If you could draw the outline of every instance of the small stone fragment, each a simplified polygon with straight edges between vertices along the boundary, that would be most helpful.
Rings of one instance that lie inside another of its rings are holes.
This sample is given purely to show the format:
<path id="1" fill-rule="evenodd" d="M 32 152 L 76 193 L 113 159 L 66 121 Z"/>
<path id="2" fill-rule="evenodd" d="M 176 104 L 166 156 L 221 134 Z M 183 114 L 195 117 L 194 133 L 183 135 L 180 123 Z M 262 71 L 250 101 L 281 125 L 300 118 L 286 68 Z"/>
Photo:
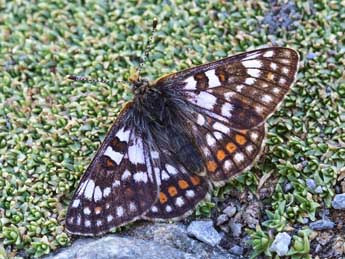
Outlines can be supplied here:
<path id="1" fill-rule="evenodd" d="M 224 213 L 230 218 L 234 216 L 237 210 L 235 206 L 229 205 L 231 206 L 227 206 L 223 211 L 223 213 Z"/>
<path id="2" fill-rule="evenodd" d="M 239 256 L 243 255 L 243 247 L 236 245 L 235 245 L 231 248 L 230 248 L 229 252 L 235 255 L 241 255 Z"/>
<path id="3" fill-rule="evenodd" d="M 271 253 L 272 252 L 276 252 L 279 256 L 285 256 L 287 253 L 289 249 L 289 244 L 290 246 L 291 239 L 290 235 L 285 232 L 283 232 L 277 234 L 270 248 Z"/>
<path id="4" fill-rule="evenodd" d="M 187 229 L 188 236 L 192 236 L 199 240 L 212 246 L 217 246 L 220 242 L 222 237 L 221 236 L 216 230 L 213 226 L 213 222 L 210 220 L 206 220 L 208 221 L 195 221 L 191 222 Z"/>
<path id="5" fill-rule="evenodd" d="M 306 184 L 309 189 L 313 191 L 315 190 L 316 186 L 316 184 L 314 180 L 309 178 L 307 179 L 306 180 Z"/>
<path id="6" fill-rule="evenodd" d="M 216 225 L 219 226 L 223 224 L 229 220 L 228 216 L 225 214 L 220 214 L 222 215 L 218 216 Z"/>
<path id="7" fill-rule="evenodd" d="M 345 193 L 341 193 L 343 194 L 338 194 L 334 196 L 332 203 L 332 207 L 335 209 L 345 209 Z"/>
<path id="8" fill-rule="evenodd" d="M 230 225 L 229 224 L 232 234 L 233 237 L 239 237 L 241 235 L 242 231 L 242 224 L 233 222 L 231 222 Z"/>
<path id="9" fill-rule="evenodd" d="M 330 229 L 334 228 L 335 224 L 335 223 L 327 219 L 323 220 L 320 220 L 313 222 L 309 224 L 310 228 L 314 230 L 321 230 Z"/>

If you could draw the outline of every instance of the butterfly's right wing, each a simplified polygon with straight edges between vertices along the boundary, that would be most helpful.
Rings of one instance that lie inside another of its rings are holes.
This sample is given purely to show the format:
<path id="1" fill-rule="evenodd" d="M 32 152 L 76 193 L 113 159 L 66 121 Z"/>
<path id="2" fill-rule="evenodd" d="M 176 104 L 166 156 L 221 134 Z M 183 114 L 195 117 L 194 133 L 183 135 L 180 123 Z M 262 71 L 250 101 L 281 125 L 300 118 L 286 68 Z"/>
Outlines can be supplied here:
<path id="1" fill-rule="evenodd" d="M 113 227 L 117 227 L 140 218 L 140 216 L 149 210 L 157 198 L 159 188 L 154 175 L 154 163 L 157 163 L 158 156 L 157 151 L 153 150 L 142 138 L 142 136 L 138 136 L 133 128 L 128 125 L 131 112 L 131 102 L 123 110 L 118 117 L 92 162 L 84 174 L 69 206 L 66 218 L 66 227 L 69 232 L 73 234 L 84 235 L 98 235 L 107 232 Z"/>

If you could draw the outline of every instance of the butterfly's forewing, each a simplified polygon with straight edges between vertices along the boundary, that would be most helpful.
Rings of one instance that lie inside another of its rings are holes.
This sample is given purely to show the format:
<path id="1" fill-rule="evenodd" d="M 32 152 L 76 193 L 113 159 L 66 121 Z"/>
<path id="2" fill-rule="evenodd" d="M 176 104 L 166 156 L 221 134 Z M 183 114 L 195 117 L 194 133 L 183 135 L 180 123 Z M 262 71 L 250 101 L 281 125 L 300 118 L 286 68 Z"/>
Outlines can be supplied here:
<path id="1" fill-rule="evenodd" d="M 296 77 L 298 65 L 299 57 L 297 52 L 288 48 L 273 47 L 271 48 L 261 49 L 233 56 L 214 62 L 189 69 L 159 79 L 156 83 L 158 87 L 175 87 L 184 93 L 185 98 L 191 105 L 195 106 L 196 111 L 216 120 L 225 123 L 228 127 L 236 129 L 250 129 L 264 122 L 276 109 L 288 92 Z"/>
<path id="2" fill-rule="evenodd" d="M 146 145 L 141 136 L 137 136 L 133 128 L 127 125 L 131 108 L 129 104 L 121 113 L 111 129 L 95 157 L 83 176 L 68 209 L 66 220 L 66 227 L 69 232 L 73 234 L 86 235 L 97 235 L 108 231 L 112 228 L 132 221 L 136 219 L 151 208 L 157 197 L 159 187 L 155 180 L 153 169 L 153 165 L 157 156 L 156 152 Z"/>

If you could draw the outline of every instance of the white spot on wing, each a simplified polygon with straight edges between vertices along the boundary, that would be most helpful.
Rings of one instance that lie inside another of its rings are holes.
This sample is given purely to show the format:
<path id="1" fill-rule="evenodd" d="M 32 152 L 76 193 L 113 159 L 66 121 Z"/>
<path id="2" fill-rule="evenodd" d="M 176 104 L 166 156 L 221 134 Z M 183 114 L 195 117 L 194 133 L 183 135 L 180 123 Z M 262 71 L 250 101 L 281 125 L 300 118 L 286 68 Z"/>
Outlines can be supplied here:
<path id="1" fill-rule="evenodd" d="M 170 164 L 166 164 L 166 170 L 171 174 L 176 175 L 178 172 L 175 167 L 171 166 Z"/>
<path id="2" fill-rule="evenodd" d="M 215 70 L 213 69 L 211 70 L 210 70 L 205 73 L 207 77 L 209 80 L 209 87 L 211 88 L 216 87 L 221 85 L 221 83 L 218 78 L 219 77 L 215 74 Z"/>
<path id="3" fill-rule="evenodd" d="M 142 141 L 140 138 L 136 138 L 135 140 L 135 144 L 131 146 L 129 146 L 128 151 L 129 161 L 136 165 L 137 164 L 143 164 L 145 163 L 143 151 L 143 146 Z"/>
<path id="4" fill-rule="evenodd" d="M 175 203 L 178 207 L 182 207 L 184 205 L 184 201 L 182 197 L 178 197 L 177 199 L 176 197 L 176 202 Z"/>
<path id="5" fill-rule="evenodd" d="M 230 132 L 230 128 L 223 124 L 219 122 L 216 122 L 213 124 L 213 128 L 216 130 L 223 132 L 224 134 L 228 134 Z"/>
<path id="6" fill-rule="evenodd" d="M 96 186 L 94 193 L 94 201 L 96 202 L 102 199 L 102 192 L 99 186 Z"/>
<path id="7" fill-rule="evenodd" d="M 256 141 L 258 138 L 258 133 L 257 132 L 254 132 L 250 133 L 250 136 L 253 141 Z"/>
<path id="8" fill-rule="evenodd" d="M 260 56 L 261 55 L 259 51 L 259 54 L 258 52 L 254 52 L 254 53 L 247 54 L 247 56 L 242 60 L 247 60 L 254 59 Z"/>
<path id="9" fill-rule="evenodd" d="M 77 225 L 80 225 L 81 223 L 81 217 L 82 216 L 78 215 L 77 220 Z"/>
<path id="10" fill-rule="evenodd" d="M 124 128 L 122 128 L 116 133 L 116 137 L 117 137 L 121 140 L 119 141 L 123 141 L 128 142 L 129 138 L 130 131 L 128 130 L 124 131 Z"/>
<path id="11" fill-rule="evenodd" d="M 85 207 L 83 210 L 84 214 L 86 215 L 90 215 L 91 211 L 89 208 L 90 207 Z"/>
<path id="12" fill-rule="evenodd" d="M 286 83 L 286 79 L 282 77 L 279 79 L 279 84 L 283 85 L 284 84 Z"/>
<path id="13" fill-rule="evenodd" d="M 110 222 L 113 220 L 113 216 L 112 215 L 108 215 L 107 217 L 107 221 Z"/>
<path id="14" fill-rule="evenodd" d="M 273 100 L 271 96 L 267 95 L 263 95 L 261 98 L 262 101 L 266 103 L 268 103 L 272 101 Z"/>
<path id="15" fill-rule="evenodd" d="M 247 145 L 249 146 L 245 146 L 247 147 L 245 148 L 247 152 L 251 153 L 254 149 L 253 145 Z"/>
<path id="16" fill-rule="evenodd" d="M 266 52 L 262 55 L 265 57 L 273 57 L 274 53 L 272 50 L 270 50 Z"/>
<path id="17" fill-rule="evenodd" d="M 233 110 L 233 106 L 229 103 L 224 103 L 222 106 L 221 110 L 221 114 L 225 117 L 230 118 L 232 116 L 231 111 Z"/>
<path id="18" fill-rule="evenodd" d="M 84 224 L 86 227 L 90 227 L 91 225 L 91 224 L 90 220 L 85 220 Z"/>
<path id="19" fill-rule="evenodd" d="M 112 192 L 111 191 L 110 187 L 106 187 L 103 191 L 103 196 L 105 197 L 110 196 L 108 195 Z"/>
<path id="20" fill-rule="evenodd" d="M 217 140 L 221 140 L 223 137 L 221 133 L 219 132 L 214 132 L 213 136 L 214 134 L 214 136 Z"/>
<path id="21" fill-rule="evenodd" d="M 276 70 L 277 68 L 277 64 L 272 62 L 271 61 L 270 66 L 272 69 L 272 70 Z"/>
<path id="22" fill-rule="evenodd" d="M 195 196 L 195 192 L 192 190 L 187 190 L 186 192 L 186 196 L 190 198 L 194 197 Z"/>
<path id="23" fill-rule="evenodd" d="M 224 163 L 224 168 L 225 170 L 229 170 L 233 167 L 233 163 L 229 160 L 226 160 Z"/>
<path id="24" fill-rule="evenodd" d="M 262 66 L 262 62 L 259 60 L 246 60 L 248 61 L 243 61 L 242 64 L 244 66 L 247 68 L 261 68 Z"/>
<path id="25" fill-rule="evenodd" d="M 245 83 L 245 84 L 249 85 L 253 85 L 254 84 L 256 80 L 253 78 L 246 78 Z"/>
<path id="26" fill-rule="evenodd" d="M 216 141 L 209 132 L 208 134 L 207 132 L 206 136 L 206 140 L 208 145 L 210 146 L 214 146 L 216 142 Z"/>
<path id="27" fill-rule="evenodd" d="M 84 197 L 90 200 L 91 200 L 95 186 L 95 184 L 93 180 L 89 179 L 87 184 L 85 188 L 84 195 Z"/>
<path id="28" fill-rule="evenodd" d="M 228 93 L 227 91 L 224 95 L 225 99 L 229 101 L 235 94 L 234 92 L 230 91 Z"/>
<path id="29" fill-rule="evenodd" d="M 145 172 L 138 172 L 134 174 L 133 177 L 134 181 L 138 182 L 142 182 L 147 183 L 148 180 L 147 175 Z"/>
<path id="30" fill-rule="evenodd" d="M 105 152 L 104 151 L 104 155 L 108 156 L 110 158 L 115 162 L 118 166 L 122 160 L 122 159 L 124 155 L 120 153 L 113 150 L 112 147 L 108 146 Z"/>
<path id="31" fill-rule="evenodd" d="M 75 208 L 79 207 L 80 203 L 80 200 L 79 199 L 75 199 L 72 204 L 72 207 Z"/>
<path id="32" fill-rule="evenodd" d="M 243 91 L 241 90 L 246 86 L 242 85 L 237 85 L 236 87 L 236 91 L 239 92 Z"/>
<path id="33" fill-rule="evenodd" d="M 161 176 L 162 180 L 166 180 L 170 178 L 169 174 L 164 170 L 163 169 L 162 174 Z"/>
<path id="34" fill-rule="evenodd" d="M 151 151 L 151 158 L 154 159 L 158 159 L 159 157 L 159 153 L 156 151 Z"/>
<path id="35" fill-rule="evenodd" d="M 186 82 L 186 86 L 185 84 L 184 89 L 191 90 L 195 90 L 196 88 L 197 82 L 192 76 L 190 77 L 189 77 L 185 80 L 183 81 Z"/>
<path id="36" fill-rule="evenodd" d="M 112 185 L 114 188 L 115 186 L 115 188 L 120 186 L 120 181 L 116 180 L 115 180 Z"/>
<path id="37" fill-rule="evenodd" d="M 159 211 L 158 210 L 156 206 L 152 206 L 151 209 L 151 211 L 155 213 Z"/>
<path id="38" fill-rule="evenodd" d="M 203 91 L 196 95 L 195 96 L 192 100 L 195 104 L 203 108 L 207 109 L 212 110 L 217 101 L 217 98 L 213 95 L 207 92 Z"/>
<path id="39" fill-rule="evenodd" d="M 135 204 L 133 203 L 135 202 L 130 202 L 129 207 L 130 211 L 136 211 L 137 208 Z"/>
<path id="40" fill-rule="evenodd" d="M 171 212 L 172 210 L 171 206 L 167 205 L 165 209 L 166 211 L 167 212 Z"/>
<path id="41" fill-rule="evenodd" d="M 197 119 L 197 124 L 201 126 L 205 124 L 206 121 L 204 116 L 200 114 L 198 114 Z"/>
<path id="42" fill-rule="evenodd" d="M 124 211 L 122 207 L 120 205 L 118 208 L 117 206 L 116 212 L 118 217 L 122 217 L 124 213 Z"/>
<path id="43" fill-rule="evenodd" d="M 260 77 L 261 73 L 262 72 L 258 69 L 247 69 L 247 74 L 253 77 Z"/>
<path id="44" fill-rule="evenodd" d="M 101 220 L 97 220 L 96 223 L 97 226 L 101 226 L 102 225 L 102 221 Z"/>
<path id="45" fill-rule="evenodd" d="M 125 180 L 129 178 L 131 175 L 130 171 L 126 169 L 122 175 L 121 178 L 121 180 Z"/>
<path id="46" fill-rule="evenodd" d="M 234 155 L 234 159 L 238 162 L 240 162 L 244 160 L 244 155 L 241 153 L 237 153 Z"/>
<path id="47" fill-rule="evenodd" d="M 287 75 L 289 73 L 289 69 L 287 67 L 283 67 L 282 70 L 283 73 Z"/>

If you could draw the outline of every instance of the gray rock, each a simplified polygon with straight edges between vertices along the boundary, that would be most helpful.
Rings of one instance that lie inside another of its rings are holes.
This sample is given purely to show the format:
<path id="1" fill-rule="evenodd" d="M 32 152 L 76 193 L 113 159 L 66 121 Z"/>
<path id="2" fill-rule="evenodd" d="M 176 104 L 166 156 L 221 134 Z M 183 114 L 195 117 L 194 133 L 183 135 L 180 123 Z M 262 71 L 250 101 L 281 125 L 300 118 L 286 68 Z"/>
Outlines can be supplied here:
<path id="1" fill-rule="evenodd" d="M 231 206 L 227 206 L 223 211 L 223 213 L 224 213 L 230 218 L 234 216 L 237 210 L 235 206 L 229 205 Z"/>
<path id="2" fill-rule="evenodd" d="M 289 249 L 289 244 L 290 246 L 291 239 L 290 235 L 285 232 L 283 232 L 277 234 L 270 248 L 270 251 L 275 252 L 280 256 L 285 256 L 287 253 Z"/>
<path id="3" fill-rule="evenodd" d="M 107 236 L 99 239 L 82 239 L 78 240 L 70 247 L 64 249 L 56 255 L 45 257 L 45 259 L 90 259 L 136 259 L 163 259 L 161 258 L 170 259 L 176 259 L 183 258 L 190 259 L 195 258 L 193 255 L 186 253 L 174 248 L 154 242 L 136 239 L 113 236 Z"/>
<path id="4" fill-rule="evenodd" d="M 314 180 L 309 178 L 306 179 L 306 184 L 309 189 L 314 191 L 316 187 L 316 184 Z"/>
<path id="5" fill-rule="evenodd" d="M 241 256 L 242 254 L 243 256 L 243 247 L 236 245 L 235 245 L 231 248 L 230 248 L 229 252 L 233 254 Z"/>
<path id="6" fill-rule="evenodd" d="M 233 222 L 229 222 L 231 223 L 229 224 L 232 234 L 233 237 L 239 237 L 241 235 L 242 231 L 242 224 Z"/>
<path id="7" fill-rule="evenodd" d="M 316 187 L 314 191 L 315 191 L 315 193 L 319 194 L 323 193 L 323 188 L 321 186 L 317 186 L 319 187 Z"/>
<path id="8" fill-rule="evenodd" d="M 222 215 L 218 216 L 216 225 L 219 226 L 223 224 L 229 220 L 228 216 L 225 214 L 220 214 Z"/>
<path id="9" fill-rule="evenodd" d="M 330 229 L 334 228 L 335 224 L 335 223 L 327 219 L 323 219 L 325 220 L 320 220 L 313 222 L 309 224 L 310 228 L 314 230 L 321 230 Z"/>
<path id="10" fill-rule="evenodd" d="M 335 209 L 345 209 L 345 193 L 341 193 L 343 194 L 338 194 L 334 196 L 332 203 L 332 207 Z"/>
<path id="11" fill-rule="evenodd" d="M 208 221 L 195 221 L 191 222 L 187 229 L 187 231 L 188 235 L 192 236 L 203 242 L 208 244 L 212 246 L 215 246 L 219 244 L 222 238 L 221 236 L 216 230 L 213 226 L 213 222 L 210 220 L 206 220 Z"/>

